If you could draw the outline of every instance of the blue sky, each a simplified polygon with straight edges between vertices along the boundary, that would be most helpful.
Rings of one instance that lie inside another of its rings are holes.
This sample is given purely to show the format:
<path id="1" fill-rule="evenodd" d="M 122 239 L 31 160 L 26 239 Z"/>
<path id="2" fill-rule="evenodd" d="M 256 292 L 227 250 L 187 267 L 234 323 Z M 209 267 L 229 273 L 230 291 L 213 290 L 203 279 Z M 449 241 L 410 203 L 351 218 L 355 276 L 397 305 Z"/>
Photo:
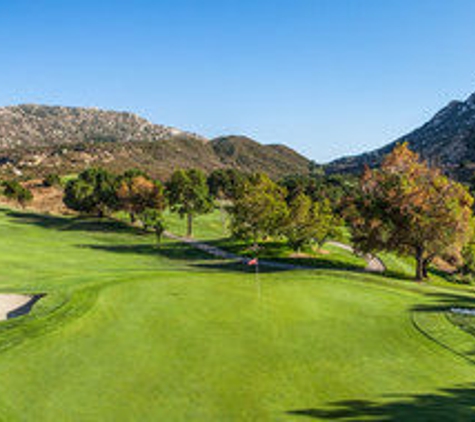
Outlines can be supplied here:
<path id="1" fill-rule="evenodd" d="M 161 0 L 108 1 L 0 0 L 0 104 L 37 103 L 98 107 L 136 112 L 155 122 L 174 126 L 212 137 L 224 134 L 245 134 L 265 143 L 284 143 L 320 162 L 381 146 L 421 124 L 451 99 L 463 99 L 475 90 L 475 2 L 471 0 L 213 0 Z"/>

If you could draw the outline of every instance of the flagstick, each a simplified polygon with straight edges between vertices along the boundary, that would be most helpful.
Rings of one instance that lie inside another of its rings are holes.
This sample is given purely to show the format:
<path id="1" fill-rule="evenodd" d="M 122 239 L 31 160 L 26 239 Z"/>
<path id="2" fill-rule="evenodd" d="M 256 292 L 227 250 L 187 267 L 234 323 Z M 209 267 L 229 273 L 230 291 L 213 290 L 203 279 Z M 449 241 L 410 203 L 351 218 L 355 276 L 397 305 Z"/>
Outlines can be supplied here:
<path id="1" fill-rule="evenodd" d="M 260 302 L 261 298 L 261 287 L 259 277 L 259 264 L 257 260 L 256 264 L 255 277 L 257 289 L 258 295 L 258 299 Z"/>

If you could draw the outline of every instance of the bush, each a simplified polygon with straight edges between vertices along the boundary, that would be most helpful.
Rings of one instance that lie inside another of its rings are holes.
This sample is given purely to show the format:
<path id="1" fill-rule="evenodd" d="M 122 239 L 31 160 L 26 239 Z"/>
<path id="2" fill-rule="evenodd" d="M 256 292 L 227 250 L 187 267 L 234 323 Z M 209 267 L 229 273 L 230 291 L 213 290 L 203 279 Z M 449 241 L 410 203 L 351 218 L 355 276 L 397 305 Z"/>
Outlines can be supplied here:
<path id="1" fill-rule="evenodd" d="M 43 181 L 43 186 L 46 187 L 60 186 L 61 184 L 61 180 L 58 174 L 48 174 Z"/>
<path id="2" fill-rule="evenodd" d="M 159 210 L 155 209 L 148 208 L 141 213 L 139 217 L 143 225 L 146 230 L 152 230 L 155 232 L 157 239 L 157 243 L 160 243 L 164 232 L 165 232 L 165 226 L 161 212 Z"/>
<path id="3" fill-rule="evenodd" d="M 117 177 L 102 169 L 97 169 L 93 168 L 84 171 L 76 179 L 69 181 L 66 187 L 63 201 L 68 208 L 84 213 L 103 217 L 118 207 L 118 200 L 116 192 L 117 186 Z"/>
<path id="4" fill-rule="evenodd" d="M 6 181 L 2 183 L 3 187 L 3 193 L 6 198 L 12 199 L 16 201 L 23 207 L 29 202 L 33 199 L 32 192 L 27 188 L 23 186 L 17 181 Z"/>
<path id="5" fill-rule="evenodd" d="M 462 250 L 462 255 L 463 261 L 462 272 L 465 274 L 469 274 L 474 275 L 475 273 L 475 243 L 471 242 L 472 243 L 466 244 Z"/>

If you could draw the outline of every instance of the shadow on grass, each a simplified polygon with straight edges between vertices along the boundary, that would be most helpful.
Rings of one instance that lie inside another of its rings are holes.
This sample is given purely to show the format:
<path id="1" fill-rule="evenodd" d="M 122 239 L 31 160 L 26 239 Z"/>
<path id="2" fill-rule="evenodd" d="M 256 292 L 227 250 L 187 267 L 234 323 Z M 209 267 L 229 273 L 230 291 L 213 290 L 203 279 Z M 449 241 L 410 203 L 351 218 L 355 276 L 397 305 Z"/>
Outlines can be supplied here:
<path id="1" fill-rule="evenodd" d="M 474 316 L 457 313 L 451 311 L 452 308 L 472 309 L 475 312 L 475 298 L 463 295 L 448 293 L 425 293 L 425 296 L 431 298 L 431 302 L 417 305 L 412 307 L 411 311 L 411 321 L 415 329 L 421 334 L 431 341 L 463 359 L 469 364 L 474 365 L 475 361 L 473 357 L 475 354 L 475 318 Z M 449 334 L 448 338 L 444 333 L 447 331 L 439 325 L 440 317 L 443 317 L 454 326 L 454 329 L 459 329 L 472 336 L 468 344 L 465 340 L 461 342 L 457 337 L 454 340 Z"/>
<path id="2" fill-rule="evenodd" d="M 415 272 L 416 270 L 414 265 L 414 274 L 409 274 L 405 272 L 401 271 L 386 269 L 383 274 L 386 277 L 394 279 L 411 281 L 415 281 Z M 451 275 L 440 270 L 433 268 L 428 269 L 429 277 L 429 281 L 432 275 L 443 279 L 449 282 L 454 283 L 454 282 L 450 277 Z M 461 283 L 455 283 L 458 284 L 463 284 Z"/>
<path id="3" fill-rule="evenodd" d="M 216 258 L 185 243 L 179 242 L 165 242 L 160 245 L 151 244 L 104 245 L 90 244 L 78 245 L 78 247 L 120 254 L 133 254 L 138 255 L 161 256 L 173 260 L 185 261 L 188 265 L 202 269 L 241 272 L 254 272 L 254 268 L 244 264 Z M 66 217 L 47 215 L 29 212 L 21 212 L 3 209 L 5 214 L 19 224 L 32 225 L 47 229 L 52 229 L 60 231 L 69 231 L 103 233 L 121 233 L 137 235 L 151 235 L 140 228 L 134 227 L 124 222 L 108 219 L 102 219 L 90 217 Z M 285 269 L 262 267 L 259 272 L 274 272 L 283 271 Z M 331 268 L 326 265 L 321 268 Z"/>
<path id="4" fill-rule="evenodd" d="M 5 214 L 17 223 L 37 226 L 43 228 L 61 231 L 125 234 L 143 236 L 149 234 L 142 229 L 120 221 L 105 218 L 85 217 L 67 217 L 47 215 L 31 212 L 23 212 L 1 209 Z M 150 254 L 158 254 L 171 259 L 216 261 L 212 263 L 203 263 L 198 266 L 202 268 L 252 272 L 254 268 L 248 268 L 243 264 L 223 262 L 219 263 L 217 259 L 184 244 L 177 243 L 172 246 L 160 247 L 141 245 L 130 245 L 103 247 L 90 244 L 91 248 L 101 249 L 119 253 Z M 260 257 L 264 260 L 268 260 L 281 264 L 288 264 L 315 269 L 321 269 L 351 271 L 360 273 L 363 271 L 363 267 L 338 257 L 327 256 L 299 257 L 282 257 L 283 253 L 288 250 L 279 242 L 268 242 Z M 227 239 L 220 239 L 207 242 L 211 245 L 222 248 L 230 252 L 244 256 L 249 256 L 253 254 L 248 251 L 249 245 Z M 387 270 L 383 275 L 387 277 L 402 280 L 414 280 L 406 274 Z M 272 272 L 289 271 L 290 269 L 261 266 L 260 272 Z"/>
<path id="5" fill-rule="evenodd" d="M 299 416 L 323 420 L 344 421 L 350 422 L 364 420 L 394 422 L 441 421 L 475 421 L 475 383 L 464 386 L 440 389 L 433 393 L 402 396 L 388 396 L 386 399 L 397 398 L 397 401 L 381 402 L 362 400 L 349 400 L 330 403 L 328 408 L 311 408 L 291 410 L 287 412 L 288 415 Z"/>
<path id="6" fill-rule="evenodd" d="M 244 263 L 233 261 L 215 261 L 217 262 L 196 263 L 195 266 L 203 269 L 221 271 L 245 272 L 246 273 L 256 273 L 256 269 L 255 266 L 251 266 Z M 273 267 L 265 265 L 259 265 L 258 272 L 259 274 L 276 273 L 291 271 L 295 271 L 294 269 L 290 268 Z"/>
<path id="7" fill-rule="evenodd" d="M 430 303 L 420 304 L 415 306 L 410 310 L 417 312 L 446 312 L 455 307 L 468 308 L 475 308 L 475 298 L 461 294 L 451 293 L 433 292 L 424 293 L 425 296 L 434 300 Z"/>
<path id="8" fill-rule="evenodd" d="M 119 254 L 127 254 L 153 256 L 161 256 L 173 260 L 181 260 L 200 261 L 210 259 L 210 256 L 204 252 L 191 247 L 183 243 L 175 242 L 173 243 L 163 243 L 159 245 L 153 244 L 119 245 L 108 245 L 86 244 L 79 245 L 77 247 Z"/>
<path id="9" fill-rule="evenodd" d="M 323 269 L 340 270 L 360 272 L 364 270 L 365 264 L 360 265 L 347 261 L 340 257 L 336 257 L 331 255 L 318 255 L 302 257 L 288 257 L 284 255 L 291 252 L 290 248 L 281 242 L 266 242 L 258 255 L 262 261 L 271 261 L 280 264 L 288 264 L 300 267 L 305 267 L 309 269 Z M 211 245 L 225 250 L 238 255 L 250 258 L 255 256 L 250 244 L 230 239 L 220 239 L 207 242 Z"/>
<path id="10" fill-rule="evenodd" d="M 86 244 L 78 245 L 78 247 L 119 254 L 132 254 L 137 255 L 160 256 L 172 260 L 186 261 L 187 265 L 196 269 L 235 272 L 255 273 L 255 266 L 250 266 L 244 263 L 214 257 L 187 244 L 178 242 L 168 243 L 169 242 L 158 245 L 104 245 Z M 288 271 L 291 269 L 280 268 L 276 268 L 265 266 L 259 266 L 258 273 L 271 273 Z"/>
<path id="11" fill-rule="evenodd" d="M 23 224 L 34 225 L 42 228 L 53 229 L 60 231 L 75 231 L 105 233 L 123 233 L 140 235 L 147 234 L 144 230 L 116 220 L 92 217 L 66 217 L 47 215 L 28 212 L 22 212 L 7 210 L 2 211 L 17 223 Z"/>

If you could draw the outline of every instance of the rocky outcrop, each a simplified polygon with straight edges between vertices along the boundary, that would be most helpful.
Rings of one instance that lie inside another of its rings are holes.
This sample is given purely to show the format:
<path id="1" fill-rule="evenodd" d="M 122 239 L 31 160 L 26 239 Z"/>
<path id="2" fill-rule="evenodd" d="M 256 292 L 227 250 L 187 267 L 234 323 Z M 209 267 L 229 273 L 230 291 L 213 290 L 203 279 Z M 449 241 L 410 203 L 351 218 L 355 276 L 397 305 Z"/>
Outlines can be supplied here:
<path id="1" fill-rule="evenodd" d="M 290 174 L 307 172 L 308 160 L 289 148 L 277 145 L 263 145 L 249 138 L 236 136 L 224 137 L 210 141 L 199 135 L 166 126 L 154 124 L 132 113 L 110 111 L 88 108 L 63 107 L 36 105 L 22 105 L 0 108 L 0 177 L 13 177 L 40 178 L 50 173 L 66 174 L 77 173 L 88 167 L 101 166 L 118 173 L 128 168 L 139 168 L 158 178 L 165 178 L 176 168 L 198 168 L 208 171 L 218 168 L 231 167 L 247 172 L 265 172 L 275 178 Z"/>
<path id="2" fill-rule="evenodd" d="M 444 168 L 450 173 L 463 178 L 473 171 L 475 167 L 475 93 L 465 101 L 453 101 L 437 113 L 426 123 L 417 129 L 382 148 L 362 155 L 342 158 L 331 163 L 326 167 L 328 172 L 352 172 L 359 171 L 366 164 L 372 166 L 379 164 L 383 156 L 392 150 L 397 143 L 408 142 L 411 148 L 428 161 Z"/>

